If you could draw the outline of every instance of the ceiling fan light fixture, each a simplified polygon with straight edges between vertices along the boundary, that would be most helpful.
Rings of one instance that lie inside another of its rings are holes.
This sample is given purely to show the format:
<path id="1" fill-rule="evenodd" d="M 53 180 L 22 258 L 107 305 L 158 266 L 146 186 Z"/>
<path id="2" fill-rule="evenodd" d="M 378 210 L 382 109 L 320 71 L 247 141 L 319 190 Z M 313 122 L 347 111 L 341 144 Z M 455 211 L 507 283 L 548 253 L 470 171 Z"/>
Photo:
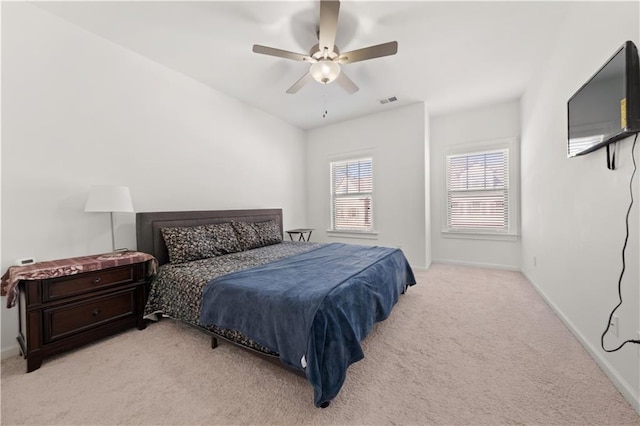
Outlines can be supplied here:
<path id="1" fill-rule="evenodd" d="M 339 64 L 327 59 L 322 59 L 317 62 L 312 64 L 310 68 L 310 73 L 315 80 L 320 83 L 324 84 L 328 84 L 334 81 L 339 75 L 341 71 Z"/>

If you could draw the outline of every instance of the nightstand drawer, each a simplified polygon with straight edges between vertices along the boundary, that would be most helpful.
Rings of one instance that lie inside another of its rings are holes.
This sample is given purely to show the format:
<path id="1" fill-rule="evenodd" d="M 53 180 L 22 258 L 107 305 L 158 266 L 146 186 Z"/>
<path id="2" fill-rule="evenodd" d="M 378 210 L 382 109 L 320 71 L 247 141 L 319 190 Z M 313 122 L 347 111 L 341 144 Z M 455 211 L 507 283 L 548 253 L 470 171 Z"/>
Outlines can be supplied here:
<path id="1" fill-rule="evenodd" d="M 44 287 L 44 300 L 49 301 L 97 290 L 106 287 L 117 284 L 122 284 L 135 281 L 136 279 L 134 266 L 128 264 L 128 266 L 62 277 L 46 281 Z"/>
<path id="2" fill-rule="evenodd" d="M 88 329 L 128 316 L 132 317 L 136 315 L 136 297 L 137 291 L 135 288 L 130 290 L 86 301 L 68 305 L 44 311 L 44 339 L 45 343 Z"/>

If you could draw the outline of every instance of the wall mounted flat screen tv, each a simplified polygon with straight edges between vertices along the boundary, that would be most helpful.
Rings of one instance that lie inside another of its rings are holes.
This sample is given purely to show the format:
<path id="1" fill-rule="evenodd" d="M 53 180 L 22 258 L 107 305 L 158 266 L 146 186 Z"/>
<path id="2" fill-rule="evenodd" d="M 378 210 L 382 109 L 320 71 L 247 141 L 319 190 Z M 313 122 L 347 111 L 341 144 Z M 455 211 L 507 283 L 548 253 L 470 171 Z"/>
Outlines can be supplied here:
<path id="1" fill-rule="evenodd" d="M 585 154 L 640 131 L 640 67 L 637 49 L 633 42 L 628 41 L 568 100 L 568 157 Z"/>

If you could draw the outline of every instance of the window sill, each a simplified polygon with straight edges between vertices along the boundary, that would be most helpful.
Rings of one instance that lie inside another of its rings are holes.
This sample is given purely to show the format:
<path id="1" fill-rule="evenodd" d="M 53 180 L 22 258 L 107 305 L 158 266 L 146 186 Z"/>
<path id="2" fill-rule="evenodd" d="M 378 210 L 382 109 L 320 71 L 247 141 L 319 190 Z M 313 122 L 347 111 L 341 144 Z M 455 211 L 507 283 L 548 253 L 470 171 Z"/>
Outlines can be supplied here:
<path id="1" fill-rule="evenodd" d="M 378 232 L 374 231 L 357 231 L 327 230 L 327 236 L 337 238 L 345 238 L 366 239 L 378 239 Z"/>
<path id="2" fill-rule="evenodd" d="M 516 241 L 519 239 L 519 235 L 514 233 L 499 233 L 476 231 L 478 232 L 468 231 L 458 231 L 442 230 L 441 233 L 444 238 L 462 239 L 483 240 L 506 241 Z"/>

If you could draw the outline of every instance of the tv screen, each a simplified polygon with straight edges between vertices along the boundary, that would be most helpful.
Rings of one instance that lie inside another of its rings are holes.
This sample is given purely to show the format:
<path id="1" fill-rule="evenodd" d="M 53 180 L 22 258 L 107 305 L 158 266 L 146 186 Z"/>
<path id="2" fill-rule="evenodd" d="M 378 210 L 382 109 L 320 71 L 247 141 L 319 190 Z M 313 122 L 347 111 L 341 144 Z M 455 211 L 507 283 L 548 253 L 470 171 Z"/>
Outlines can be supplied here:
<path id="1" fill-rule="evenodd" d="M 628 41 L 571 97 L 568 102 L 568 157 L 585 154 L 640 131 L 640 68 L 637 49 L 633 42 Z"/>

